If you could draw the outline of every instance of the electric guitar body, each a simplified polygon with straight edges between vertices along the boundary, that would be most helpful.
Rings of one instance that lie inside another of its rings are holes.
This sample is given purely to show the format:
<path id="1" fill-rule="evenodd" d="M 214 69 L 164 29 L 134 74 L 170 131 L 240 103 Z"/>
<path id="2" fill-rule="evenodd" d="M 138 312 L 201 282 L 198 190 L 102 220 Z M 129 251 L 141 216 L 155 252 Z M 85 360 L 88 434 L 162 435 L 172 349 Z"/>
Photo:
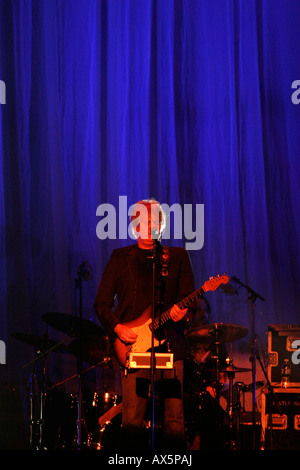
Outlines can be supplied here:
<path id="1" fill-rule="evenodd" d="M 151 326 L 152 322 L 151 315 L 152 306 L 150 305 L 137 319 L 123 323 L 128 327 L 132 329 L 138 336 L 136 342 L 130 345 L 126 344 L 117 338 L 113 344 L 116 357 L 118 361 L 121 366 L 125 367 L 127 358 L 129 352 L 145 352 L 151 349 L 152 343 L 152 333 Z M 154 347 L 158 347 L 161 343 L 154 335 Z"/>
<path id="2" fill-rule="evenodd" d="M 124 343 L 118 337 L 113 344 L 115 355 L 119 363 L 122 367 L 126 367 L 127 358 L 129 352 L 146 352 L 152 349 L 152 330 L 154 333 L 154 337 L 153 344 L 155 348 L 162 344 L 164 340 L 159 340 L 155 335 L 156 330 L 170 320 L 170 309 L 164 312 L 159 318 L 155 318 L 154 322 L 152 322 L 151 313 L 152 307 L 150 304 L 137 319 L 122 323 L 132 329 L 138 336 L 136 342 L 130 345 Z M 228 275 L 224 274 L 209 278 L 209 280 L 204 283 L 204 285 L 182 300 L 177 305 L 183 309 L 187 307 L 198 299 L 205 292 L 215 290 L 222 284 L 229 283 Z"/>

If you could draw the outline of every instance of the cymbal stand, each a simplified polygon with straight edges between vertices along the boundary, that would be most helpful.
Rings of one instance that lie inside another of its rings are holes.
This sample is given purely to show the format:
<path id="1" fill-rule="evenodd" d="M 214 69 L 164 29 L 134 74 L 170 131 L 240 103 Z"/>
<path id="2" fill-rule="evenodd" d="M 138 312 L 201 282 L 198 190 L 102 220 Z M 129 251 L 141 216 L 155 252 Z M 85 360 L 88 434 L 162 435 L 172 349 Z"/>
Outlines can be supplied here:
<path id="1" fill-rule="evenodd" d="M 47 350 L 42 352 L 38 351 L 38 356 L 28 363 L 23 366 L 23 369 L 32 363 L 34 363 L 38 360 L 42 359 L 42 368 L 41 391 L 39 391 L 38 379 L 36 373 L 36 369 L 35 364 L 31 375 L 30 381 L 29 404 L 30 408 L 29 410 L 30 416 L 29 414 L 30 425 L 29 434 L 30 448 L 37 450 L 44 450 L 44 415 L 45 411 L 46 389 L 46 357 L 49 351 Z M 35 425 L 38 425 L 38 443 L 35 442 L 34 433 Z M 39 403 L 36 402 L 36 396 L 39 396 Z"/>
<path id="2" fill-rule="evenodd" d="M 244 382 L 237 382 L 235 383 L 237 392 L 236 406 L 237 412 L 236 417 L 237 415 L 236 424 L 236 430 L 237 450 L 241 450 L 241 431 L 240 427 L 241 423 L 241 412 L 242 408 L 241 401 L 241 394 L 243 383 Z"/>
<path id="3" fill-rule="evenodd" d="M 230 371 L 229 373 L 228 371 L 229 385 L 229 424 L 230 432 L 232 432 L 233 426 L 233 382 L 235 374 L 234 372 Z"/>
<path id="4" fill-rule="evenodd" d="M 39 428 L 39 449 L 42 450 L 44 449 L 44 414 L 45 410 L 46 390 L 46 373 L 45 360 L 46 362 L 45 356 L 43 356 L 42 361 L 42 389 L 40 395 L 40 407 Z"/>
<path id="5" fill-rule="evenodd" d="M 215 324 L 214 328 L 209 332 L 213 337 L 214 335 L 214 341 L 216 348 L 216 353 L 212 357 L 216 362 L 216 376 L 215 391 L 216 395 L 215 398 L 217 405 L 217 429 L 219 434 L 218 438 L 219 437 L 221 436 L 222 426 L 221 407 L 220 402 L 220 398 L 221 390 L 222 386 L 220 382 L 220 344 L 219 329 L 217 324 Z"/>
<path id="6" fill-rule="evenodd" d="M 230 371 L 226 374 L 228 374 L 229 382 L 229 413 L 228 411 L 229 419 L 229 427 L 230 445 L 231 449 L 236 449 L 236 444 L 235 440 L 233 436 L 233 427 L 234 409 L 236 410 L 238 405 L 233 403 L 233 384 L 235 376 L 235 372 L 234 371 Z M 232 365 L 232 358 L 230 361 L 230 365 Z M 238 419 L 237 422 L 238 424 Z"/>
<path id="7" fill-rule="evenodd" d="M 256 347 L 256 328 L 255 324 L 256 304 L 256 300 L 259 299 L 265 302 L 265 300 L 261 295 L 257 293 L 250 287 L 241 282 L 239 279 L 234 276 L 230 279 L 236 282 L 247 290 L 249 296 L 247 300 L 251 301 L 252 327 L 251 353 L 250 360 L 252 366 L 252 381 L 253 385 L 252 396 L 252 440 L 253 450 L 255 450 L 256 444 L 256 428 L 255 430 L 256 422 L 256 360 L 257 356 Z"/>
<path id="8" fill-rule="evenodd" d="M 35 441 L 34 437 L 35 433 L 36 415 L 36 397 L 38 393 L 37 378 L 35 370 L 35 366 L 30 376 L 29 387 L 30 391 L 29 392 L 29 443 L 30 449 L 34 449 L 35 447 Z"/>
<path id="9" fill-rule="evenodd" d="M 216 323 L 214 327 L 209 333 L 213 335 L 214 335 L 214 341 L 216 348 L 216 352 L 214 356 L 211 357 L 216 361 L 216 382 L 215 386 L 216 390 L 216 400 L 219 406 L 220 404 L 220 391 L 221 387 L 220 380 L 220 346 L 219 331 L 218 326 Z"/>

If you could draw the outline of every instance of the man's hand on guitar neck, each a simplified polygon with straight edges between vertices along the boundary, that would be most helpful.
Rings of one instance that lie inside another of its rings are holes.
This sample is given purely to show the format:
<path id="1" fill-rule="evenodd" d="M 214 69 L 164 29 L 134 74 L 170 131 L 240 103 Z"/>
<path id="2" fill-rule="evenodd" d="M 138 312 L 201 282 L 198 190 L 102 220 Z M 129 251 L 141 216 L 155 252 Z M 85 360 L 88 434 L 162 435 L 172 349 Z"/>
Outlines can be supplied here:
<path id="1" fill-rule="evenodd" d="M 177 322 L 181 320 L 186 316 L 188 309 L 180 309 L 176 303 L 171 309 L 170 311 L 170 315 L 171 319 L 175 322 Z"/>
<path id="2" fill-rule="evenodd" d="M 136 342 L 137 338 L 138 335 L 130 328 L 123 324 L 119 323 L 118 323 L 114 329 L 114 331 L 120 340 L 125 343 L 132 344 Z"/>

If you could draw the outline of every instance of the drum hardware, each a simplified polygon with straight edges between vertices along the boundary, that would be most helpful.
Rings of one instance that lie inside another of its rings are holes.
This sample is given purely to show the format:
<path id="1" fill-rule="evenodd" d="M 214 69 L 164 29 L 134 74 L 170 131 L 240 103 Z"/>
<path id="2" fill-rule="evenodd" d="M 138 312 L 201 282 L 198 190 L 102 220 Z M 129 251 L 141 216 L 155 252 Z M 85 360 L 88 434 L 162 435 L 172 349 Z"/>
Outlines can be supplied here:
<path id="1" fill-rule="evenodd" d="M 45 438 L 45 425 L 48 432 L 48 425 L 45 421 L 45 411 L 47 395 L 55 391 L 60 386 L 73 379 L 79 379 L 77 373 L 51 386 L 46 390 L 46 357 L 51 352 L 74 354 L 79 360 L 93 363 L 90 367 L 80 370 L 80 378 L 89 371 L 96 367 L 113 368 L 110 352 L 110 344 L 102 329 L 95 326 L 92 322 L 84 321 L 84 333 L 94 333 L 93 336 L 87 336 L 73 339 L 68 346 L 64 344 L 66 340 L 58 342 L 49 339 L 47 335 L 40 336 L 22 333 L 13 333 L 15 338 L 36 348 L 37 356 L 22 367 L 25 368 L 33 364 L 34 366 L 29 382 L 29 432 L 30 448 L 36 450 L 46 450 L 48 442 Z M 74 417 L 75 407 L 79 408 L 79 399 L 81 404 L 77 417 L 76 424 L 77 431 L 70 438 L 70 429 L 67 442 L 63 443 L 64 438 L 62 430 L 58 431 L 57 440 L 62 449 L 68 446 L 74 449 L 78 444 L 97 449 L 98 444 L 95 438 L 96 433 L 94 424 L 92 430 L 87 426 L 85 412 L 82 406 L 82 397 L 77 393 L 75 402 L 72 397 L 72 421 Z M 72 334 L 78 331 L 79 322 L 71 316 L 62 314 L 52 314 L 48 316 L 44 315 L 44 319 L 51 323 L 60 330 Z M 93 415 L 92 409 L 96 410 L 100 399 L 98 394 L 94 394 L 93 400 L 89 407 L 89 416 Z M 41 385 L 39 385 L 35 365 L 38 360 L 42 361 L 42 374 Z M 101 399 L 105 406 L 110 405 L 112 395 L 106 393 Z M 113 394 L 114 405 L 116 405 L 116 395 Z M 46 413 L 48 420 L 50 415 Z M 78 420 L 80 412 L 80 424 Z M 80 427 L 80 435 L 77 434 Z"/>
<path id="2" fill-rule="evenodd" d="M 204 325 L 200 327 L 192 328 L 186 331 L 185 336 L 186 341 L 188 345 L 193 345 L 198 343 L 209 344 L 213 344 L 216 337 L 220 343 L 225 343 L 232 342 L 238 340 L 242 338 L 248 334 L 248 329 L 239 325 L 223 323 L 216 323 Z"/>
<path id="3" fill-rule="evenodd" d="M 50 390 L 56 389 L 60 386 L 73 379 L 77 379 L 78 383 L 78 389 L 76 401 L 76 405 L 78 411 L 76 423 L 77 432 L 72 444 L 72 449 L 76 446 L 78 450 L 86 446 L 91 449 L 97 450 L 99 447 L 98 439 L 94 436 L 97 434 L 94 424 L 91 431 L 86 419 L 91 419 L 92 409 L 97 410 L 97 394 L 95 394 L 89 408 L 89 413 L 84 407 L 85 405 L 81 390 L 81 381 L 84 374 L 96 367 L 100 367 L 111 370 L 115 368 L 115 364 L 112 360 L 110 353 L 110 342 L 103 329 L 99 327 L 92 322 L 82 319 L 82 330 L 83 334 L 80 335 L 80 322 L 78 318 L 73 316 L 54 312 L 46 314 L 42 317 L 46 322 L 57 329 L 72 336 L 77 335 L 68 345 L 68 353 L 73 354 L 77 359 L 77 373 L 53 385 Z M 83 369 L 83 361 L 92 365 L 90 367 Z M 85 416 L 88 412 L 89 416 Z"/>
<path id="4" fill-rule="evenodd" d="M 105 426 L 106 425 L 110 423 L 115 416 L 122 412 L 122 402 L 118 404 L 115 402 L 112 407 L 101 416 L 99 417 L 98 422 L 100 426 L 100 430 L 102 430 Z"/>
<path id="5" fill-rule="evenodd" d="M 115 393 L 108 392 L 102 393 L 95 392 L 92 396 L 91 406 L 87 408 L 88 446 L 92 450 L 102 450 L 105 445 L 105 436 L 108 432 L 108 428 L 114 428 L 114 419 L 122 412 L 122 402 L 120 402 L 120 397 Z"/>
<path id="6" fill-rule="evenodd" d="M 52 390 L 68 382 L 69 381 L 77 378 L 77 373 L 69 377 L 49 387 L 49 390 Z M 105 367 L 110 358 L 106 359 L 105 357 L 105 359 L 97 364 L 95 364 L 83 370 L 82 371 L 82 375 L 86 374 L 88 372 L 98 366 L 102 366 L 103 365 Z"/>
<path id="7" fill-rule="evenodd" d="M 77 270 L 78 277 L 74 279 L 75 285 L 75 296 L 78 290 L 79 293 L 79 310 L 78 315 L 73 315 L 57 312 L 48 312 L 41 317 L 47 324 L 71 337 L 77 337 L 77 342 L 78 350 L 76 355 L 77 359 L 77 370 L 78 392 L 78 407 L 77 430 L 77 440 L 78 450 L 81 446 L 81 427 L 82 419 L 81 394 L 82 357 L 80 351 L 83 338 L 88 335 L 95 335 L 100 336 L 104 335 L 104 330 L 99 326 L 90 321 L 83 318 L 82 315 L 82 283 L 90 278 L 85 267 L 86 263 L 82 263 Z"/>
<path id="8" fill-rule="evenodd" d="M 229 419 L 229 441 L 230 447 L 235 449 L 239 449 L 240 445 L 240 433 L 241 393 L 244 387 L 243 382 L 236 382 L 235 384 L 237 391 L 237 396 L 235 404 L 233 398 L 234 380 L 236 372 L 237 373 L 251 372 L 251 368 L 242 368 L 234 366 L 232 359 L 228 358 L 226 361 L 229 365 L 221 369 L 221 371 L 227 374 L 229 381 L 229 409 L 228 413 Z M 234 410 L 236 413 L 236 437 L 234 437 L 234 414 Z"/>
<path id="9" fill-rule="evenodd" d="M 212 368 L 206 368 L 205 371 L 216 373 L 216 379 L 213 385 L 215 398 L 219 411 L 220 407 L 220 397 L 224 387 L 220 380 L 221 374 L 226 374 L 229 380 L 229 401 L 227 414 L 229 422 L 229 438 L 226 445 L 233 449 L 239 446 L 239 435 L 236 443 L 233 433 L 233 423 L 235 411 L 237 413 L 237 431 L 239 434 L 240 410 L 241 409 L 239 396 L 236 403 L 233 402 L 233 389 L 235 374 L 241 372 L 250 372 L 252 368 L 240 368 L 233 365 L 233 361 L 227 357 L 225 366 L 220 364 L 220 348 L 221 344 L 236 341 L 242 338 L 248 334 L 248 329 L 239 325 L 220 323 L 214 323 L 188 329 L 185 334 L 185 339 L 187 346 L 193 355 L 198 346 L 211 351 L 214 345 L 215 349 L 214 354 L 211 353 L 210 357 L 216 365 Z M 221 433 L 221 418 L 219 413 L 217 417 L 219 421 L 218 428 Z"/>
<path id="10" fill-rule="evenodd" d="M 185 339 L 188 346 L 192 346 L 199 343 L 204 344 L 215 345 L 216 349 L 216 353 L 210 357 L 215 360 L 216 366 L 216 398 L 219 405 L 220 402 L 220 389 L 221 391 L 220 376 L 220 372 L 230 372 L 227 365 L 226 370 L 220 368 L 220 344 L 235 341 L 247 335 L 248 329 L 244 327 L 234 324 L 215 323 L 204 325 L 199 328 L 192 328 L 186 332 Z"/>
<path id="11" fill-rule="evenodd" d="M 219 347 L 222 343 L 234 341 L 246 335 L 246 329 L 237 325 L 215 323 L 210 325 L 206 325 L 200 329 L 190 330 L 186 336 L 186 343 L 190 346 L 204 346 L 205 357 L 211 353 L 211 344 L 216 346 L 215 354 L 211 356 L 215 363 L 216 367 L 208 370 L 216 373 L 216 380 L 215 384 L 217 401 L 225 388 L 220 379 L 220 374 L 227 374 L 229 381 L 229 410 L 226 415 L 229 420 L 230 431 L 233 432 L 234 426 L 233 420 L 236 416 L 236 439 L 230 439 L 230 446 L 239 448 L 239 440 L 241 416 L 241 394 L 253 391 L 253 384 L 246 385 L 241 382 L 234 383 L 235 374 L 241 372 L 249 372 L 252 368 L 242 368 L 234 366 L 232 360 L 228 359 L 226 366 L 220 363 L 220 351 Z M 46 356 L 51 350 L 60 353 L 70 353 L 92 365 L 85 369 L 81 369 L 81 375 L 96 367 L 112 368 L 110 344 L 102 329 L 100 329 L 100 334 L 85 335 L 81 338 L 75 337 L 68 346 L 64 345 L 64 341 L 55 343 L 46 337 L 27 336 L 20 334 L 15 334 L 16 338 L 35 346 L 39 356 L 24 367 Z M 85 410 L 81 410 L 81 415 L 80 427 L 84 426 L 83 431 L 84 435 L 80 434 L 80 443 L 91 449 L 99 450 L 103 448 L 102 437 L 107 431 L 111 434 L 112 428 L 111 423 L 113 418 L 121 412 L 122 404 L 113 403 L 112 407 L 98 418 L 98 430 L 91 429 L 86 421 Z M 31 412 L 31 430 L 35 426 L 40 426 L 39 441 L 37 448 L 43 448 L 44 438 L 43 434 L 44 418 L 44 410 L 46 393 L 44 386 L 40 396 L 41 402 L 41 413 L 37 419 Z M 109 394 L 105 394 L 101 397 L 98 393 L 94 393 L 89 406 L 96 411 L 100 400 L 104 402 Z M 36 375 L 34 370 L 31 378 L 32 384 L 31 405 L 34 406 L 34 399 Z M 49 390 L 56 388 L 69 380 L 77 378 L 77 373 L 53 386 Z M 87 332 L 95 331 L 92 322 L 88 322 Z M 237 398 L 235 403 L 233 397 L 233 388 L 235 384 L 237 392 Z M 73 441 L 74 448 L 79 443 L 77 434 Z M 62 315 L 68 321 L 64 323 L 70 325 L 69 316 Z M 71 332 L 72 328 L 59 326 Z M 254 388 L 261 386 L 257 381 Z M 77 400 L 73 405 L 75 409 L 78 404 Z M 43 375 L 45 370 L 43 363 Z"/>
<path id="12" fill-rule="evenodd" d="M 241 396 L 246 390 L 248 386 L 247 386 L 242 382 L 236 382 L 235 384 L 237 392 L 237 398 L 235 407 L 237 411 L 236 429 L 237 441 L 237 450 L 240 450 L 241 444 L 241 434 L 240 436 L 241 430 L 240 432 L 241 418 L 242 407 L 241 400 Z"/>
<path id="13" fill-rule="evenodd" d="M 36 372 L 35 367 L 31 374 L 29 382 L 29 445 L 31 449 L 36 450 L 45 450 L 44 445 L 44 417 L 45 403 L 46 393 L 44 383 L 44 378 L 43 378 L 42 389 L 40 392 Z M 44 377 L 44 365 L 43 367 L 43 375 Z"/>
<path id="14" fill-rule="evenodd" d="M 38 450 L 44 450 L 44 417 L 46 393 L 46 359 L 48 354 L 53 351 L 61 353 L 65 353 L 69 351 L 66 345 L 64 345 L 64 341 L 58 342 L 49 339 L 47 335 L 41 336 L 30 334 L 17 332 L 12 335 L 18 340 L 35 347 L 37 355 L 33 360 L 22 366 L 22 370 L 30 365 L 34 364 L 33 370 L 30 377 L 29 384 L 29 442 L 30 448 Z M 41 360 L 42 366 L 41 391 L 39 388 L 36 372 L 36 362 Z M 37 441 L 35 438 L 35 429 L 38 428 Z M 38 402 L 35 398 L 39 396 Z"/>
<path id="15" fill-rule="evenodd" d="M 251 392 L 252 394 L 253 389 L 253 385 L 252 383 L 247 385 L 241 382 L 239 382 L 235 384 L 241 388 L 241 392 L 243 393 L 247 392 Z M 264 386 L 264 382 L 262 381 L 257 381 L 255 385 L 256 390 Z"/>
<path id="16" fill-rule="evenodd" d="M 227 373 L 245 372 L 250 372 L 251 370 L 251 368 L 242 368 L 231 365 L 223 367 L 220 368 L 220 372 Z M 225 361 L 232 362 L 232 359 L 229 359 L 229 358 Z M 215 369 L 210 369 L 211 371 Z"/>
<path id="17" fill-rule="evenodd" d="M 228 367 L 224 368 L 228 371 L 227 372 L 229 380 L 229 413 L 228 411 L 229 419 L 229 431 L 230 445 L 235 449 L 239 447 L 239 437 L 240 407 L 239 386 L 238 389 L 238 398 L 236 403 L 234 406 L 233 399 L 233 383 L 235 376 L 235 372 L 244 372 L 245 370 L 241 368 L 234 367 L 233 364 L 232 359 L 228 359 Z M 237 412 L 237 417 L 236 438 L 237 442 L 235 441 L 233 433 L 233 426 L 234 408 Z M 248 371 L 252 371 L 249 368 Z"/>
<path id="18" fill-rule="evenodd" d="M 216 350 L 216 354 L 210 357 L 216 361 L 216 398 L 219 404 L 220 396 L 220 372 L 222 372 L 220 369 L 220 344 L 235 341 L 247 335 L 248 329 L 239 325 L 220 323 L 214 323 L 201 326 L 200 328 L 192 328 L 186 332 L 185 337 L 186 343 L 188 347 L 193 347 L 198 344 L 206 344 L 211 346 L 215 344 Z"/>
<path id="19" fill-rule="evenodd" d="M 83 345 L 82 343 L 84 337 L 94 335 L 98 337 L 104 336 L 104 330 L 99 326 L 90 321 L 83 318 L 83 282 L 92 279 L 93 275 L 91 267 L 85 262 L 80 264 L 77 270 L 77 276 L 74 280 L 75 290 L 75 298 L 77 293 L 79 297 L 78 310 L 75 315 L 71 315 L 58 312 L 49 312 L 43 315 L 43 319 L 46 323 L 54 328 L 67 334 L 68 336 L 77 338 L 77 349 L 76 353 L 77 361 L 78 402 L 77 433 L 77 442 L 78 450 L 81 450 L 81 434 L 82 412 L 82 385 L 81 381 L 82 377 L 82 361 L 83 361 L 81 349 Z M 100 361 L 96 359 L 95 363 L 99 363 Z"/>
<path id="20" fill-rule="evenodd" d="M 121 411 L 122 404 L 120 403 L 121 397 L 113 392 L 107 392 L 103 393 L 83 391 L 82 400 L 81 435 L 81 448 L 87 450 L 103 450 L 103 443 L 107 438 L 107 434 L 119 424 L 114 419 Z M 47 392 L 45 419 L 45 444 L 47 450 L 77 450 L 77 426 L 78 393 L 67 394 L 60 389 L 54 389 Z M 110 426 L 110 430 L 106 429 Z"/>
<path id="21" fill-rule="evenodd" d="M 77 278 L 74 279 L 76 306 L 77 304 L 76 294 L 78 293 L 79 298 L 78 305 L 78 311 L 73 319 L 72 327 L 76 326 L 75 332 L 73 329 L 73 334 L 77 334 L 81 348 L 81 344 L 85 330 L 90 327 L 89 322 L 83 318 L 83 282 L 93 278 L 92 269 L 87 265 L 87 261 L 80 264 L 77 270 Z M 77 426 L 77 449 L 81 451 L 82 441 L 81 435 L 82 427 L 82 358 L 80 353 L 77 359 L 77 371 L 78 393 Z M 77 320 L 75 325 L 74 318 L 78 319 Z"/>

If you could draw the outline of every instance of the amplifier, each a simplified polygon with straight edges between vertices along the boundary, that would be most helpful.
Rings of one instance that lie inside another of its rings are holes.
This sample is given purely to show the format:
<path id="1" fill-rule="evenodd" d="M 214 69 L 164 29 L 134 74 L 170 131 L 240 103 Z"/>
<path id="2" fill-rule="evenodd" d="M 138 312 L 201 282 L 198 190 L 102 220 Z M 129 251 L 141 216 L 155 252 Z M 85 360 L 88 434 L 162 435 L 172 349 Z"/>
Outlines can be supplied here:
<path id="1" fill-rule="evenodd" d="M 274 388 L 273 400 L 271 400 L 271 395 L 267 389 L 263 389 L 262 393 L 261 408 L 261 446 L 262 450 L 300 450 L 300 388 Z"/>
<path id="2" fill-rule="evenodd" d="M 291 377 L 289 385 L 291 387 L 300 387 L 300 325 L 268 325 L 268 355 L 269 359 L 268 366 L 268 377 L 272 386 L 281 386 L 281 368 L 286 358 L 288 360 L 291 368 Z"/>
<path id="3" fill-rule="evenodd" d="M 131 369 L 133 368 L 144 369 L 149 369 L 151 366 L 151 352 L 137 353 L 139 352 L 133 353 L 130 352 L 128 356 L 127 367 Z M 155 369 L 173 369 L 173 353 L 155 353 Z"/>

